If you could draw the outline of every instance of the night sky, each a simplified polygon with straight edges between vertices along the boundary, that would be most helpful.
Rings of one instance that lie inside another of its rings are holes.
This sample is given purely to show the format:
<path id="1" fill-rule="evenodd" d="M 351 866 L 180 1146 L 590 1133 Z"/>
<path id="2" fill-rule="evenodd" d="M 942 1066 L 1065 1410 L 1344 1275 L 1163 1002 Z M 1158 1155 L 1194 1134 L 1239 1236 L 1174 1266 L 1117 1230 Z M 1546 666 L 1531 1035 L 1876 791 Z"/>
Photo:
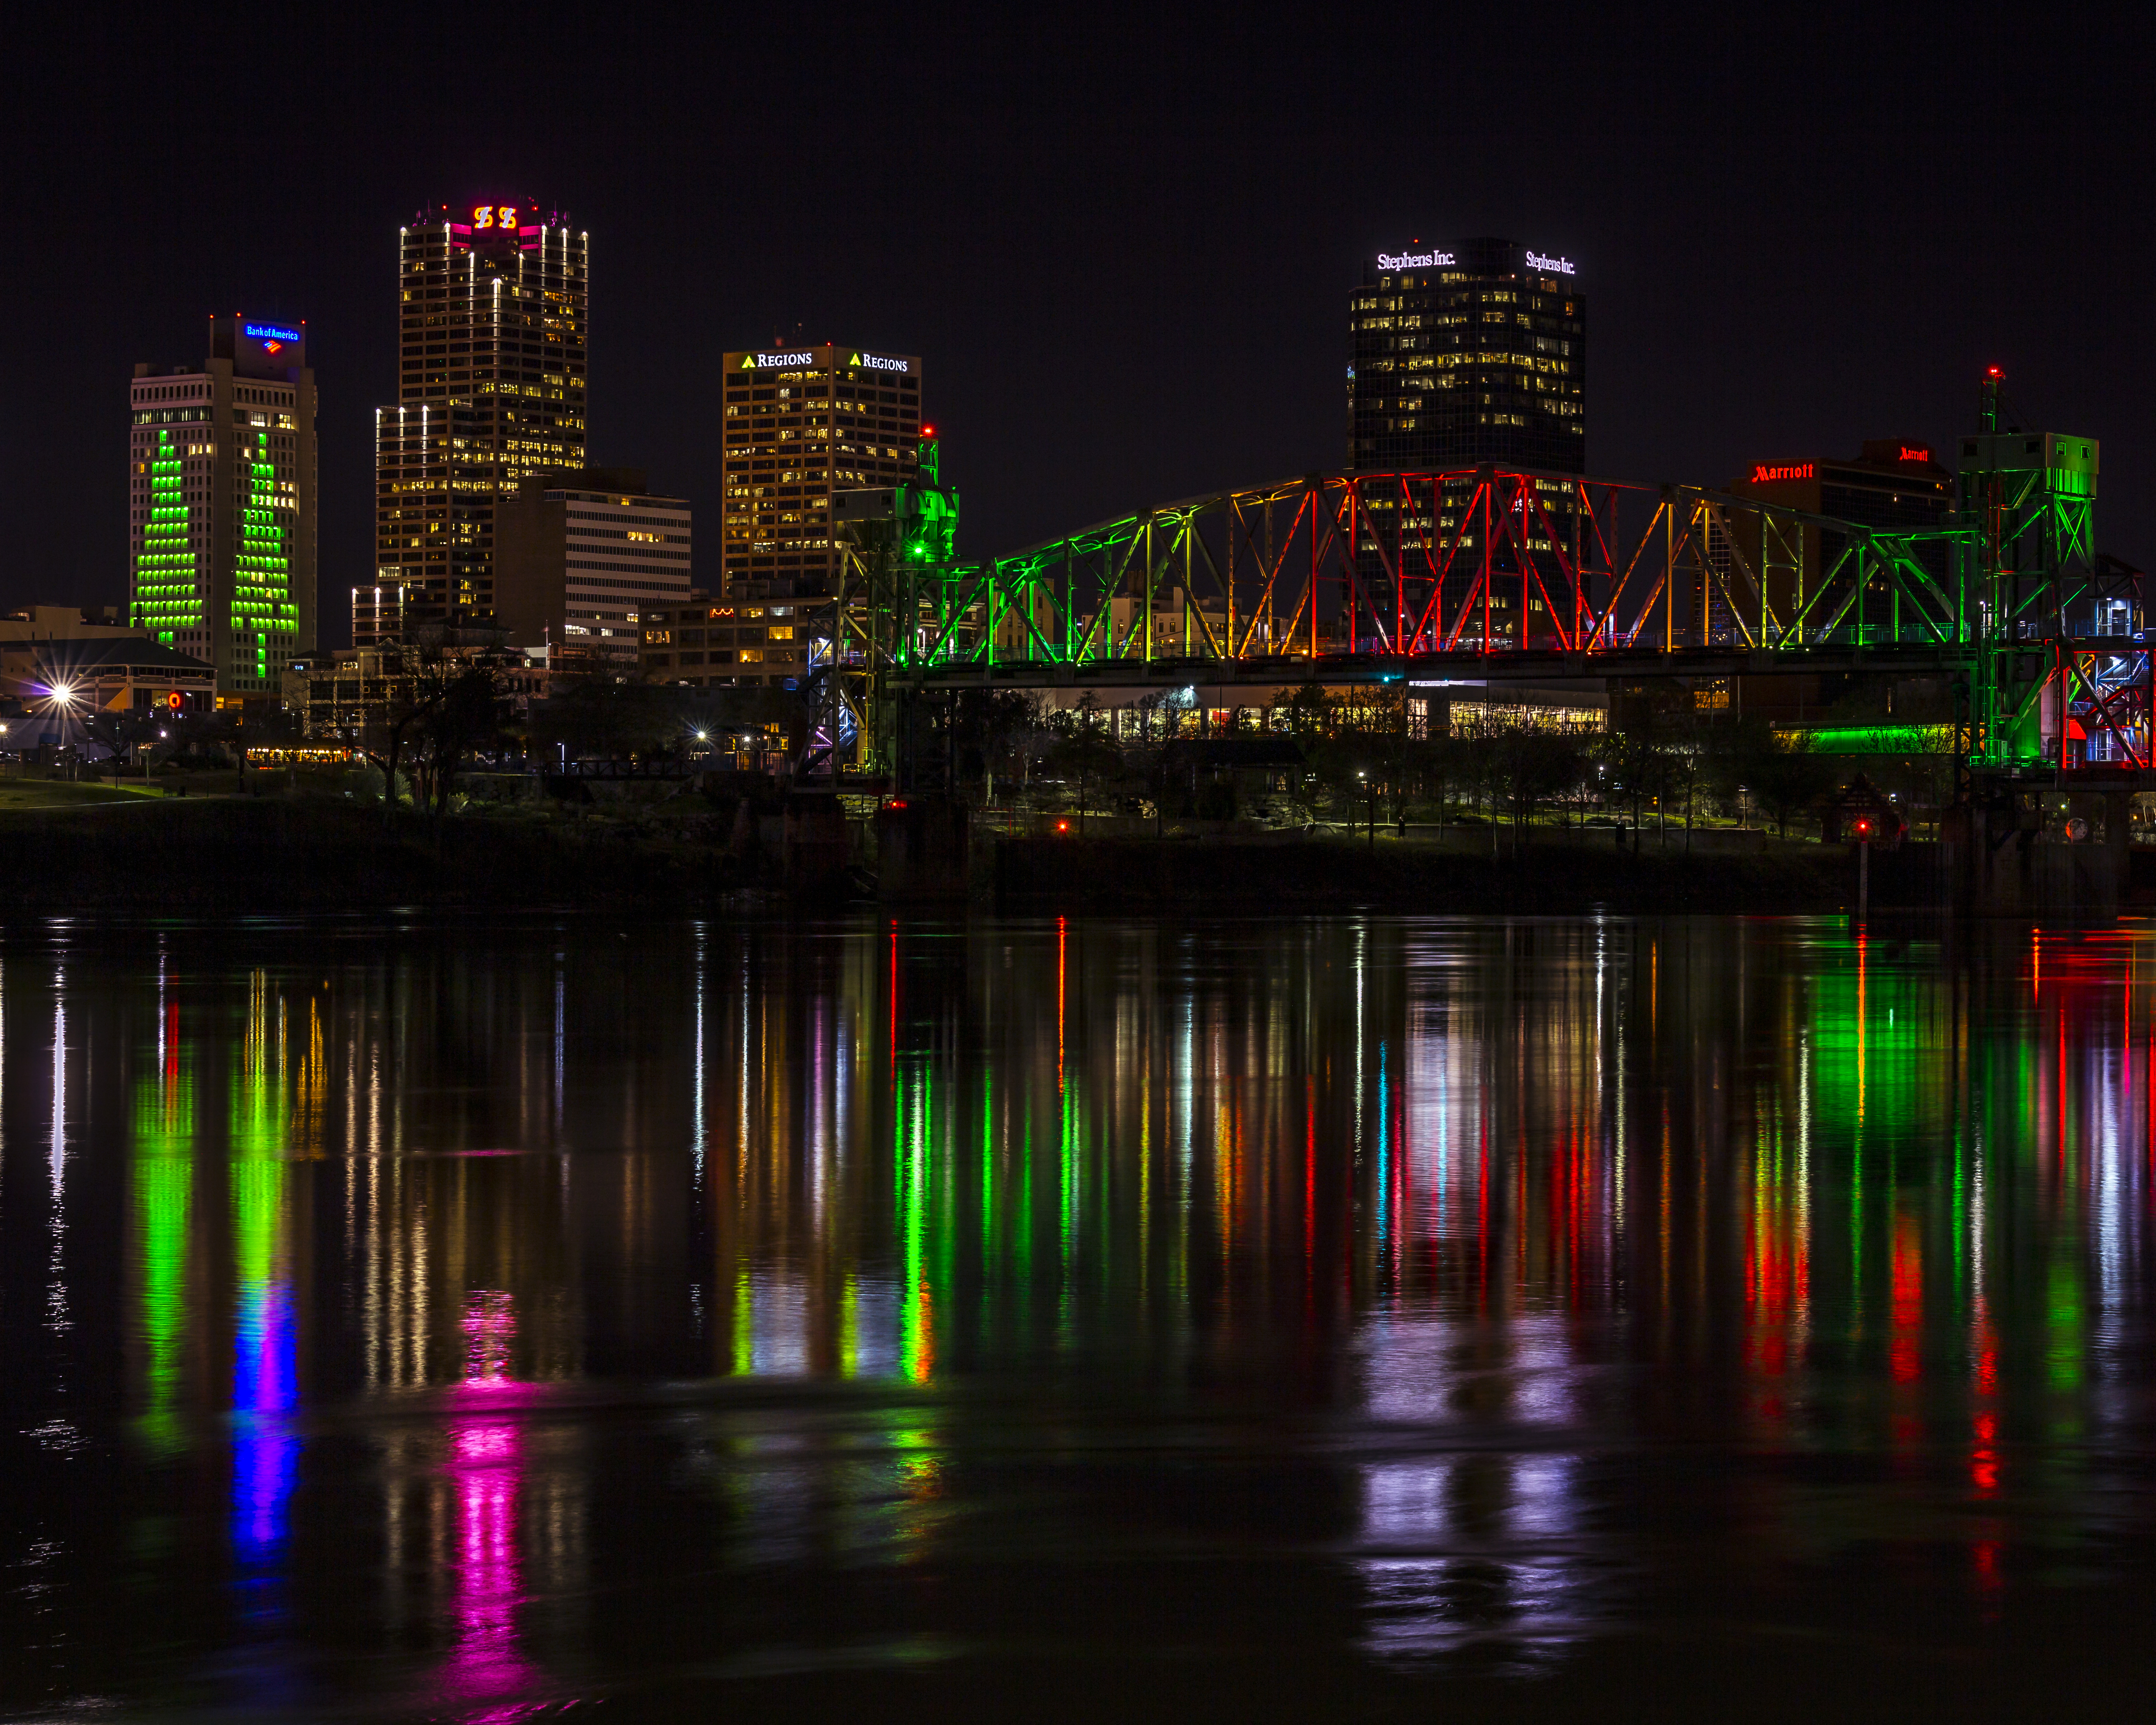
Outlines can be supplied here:
<path id="1" fill-rule="evenodd" d="M 537 199 L 592 234 L 591 453 L 689 495 L 716 526 L 721 351 L 798 334 L 924 355 L 927 412 L 945 431 L 946 475 L 963 489 L 962 553 L 986 556 L 1157 502 L 1343 464 L 1347 295 L 1367 254 L 1488 232 L 1577 259 L 1589 307 L 1588 465 L 1598 475 L 1724 483 L 1752 460 L 1851 454 L 1867 435 L 1948 441 L 1970 426 L 1980 368 L 1998 362 L 2029 423 L 2102 439 L 2098 545 L 2144 567 L 2156 557 L 2156 424 L 2151 422 L 2149 28 L 2145 14 L 1988 3 L 1830 16 L 1818 8 L 1571 8 L 1494 3 L 1468 9 L 824 11 L 588 8 L 568 13 L 403 8 L 377 25 L 365 8 L 47 13 L 1 74 L 17 264 L 9 273 L 8 470 L 18 479 L 0 603 L 124 599 L 126 385 L 135 361 L 198 362 L 213 310 L 306 320 L 321 399 L 321 608 L 326 644 L 346 638 L 346 589 L 371 569 L 372 408 L 394 398 L 396 228 L 424 204 Z"/>

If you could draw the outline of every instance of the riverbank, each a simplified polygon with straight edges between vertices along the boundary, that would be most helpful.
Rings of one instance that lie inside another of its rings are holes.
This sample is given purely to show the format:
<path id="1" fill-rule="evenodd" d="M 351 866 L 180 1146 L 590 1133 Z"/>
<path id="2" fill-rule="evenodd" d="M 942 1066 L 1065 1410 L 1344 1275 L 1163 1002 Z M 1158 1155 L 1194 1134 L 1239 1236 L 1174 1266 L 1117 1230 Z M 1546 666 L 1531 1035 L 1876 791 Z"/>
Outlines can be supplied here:
<path id="1" fill-rule="evenodd" d="M 722 819 L 645 825 L 556 816 L 464 815 L 434 823 L 406 814 L 392 830 L 377 809 L 326 798 L 124 798 L 0 812 L 0 914 L 136 910 L 222 914 L 416 906 L 482 908 L 687 908 L 784 900 L 784 871 L 774 835 L 762 860 L 727 843 Z M 971 898 L 1017 911 L 1437 911 L 1576 913 L 1589 911 L 1804 912 L 1843 909 L 1851 886 L 1849 858 L 1838 850 L 1795 844 L 1736 854 L 1635 853 L 1552 835 L 1500 857 L 1380 837 L 1151 839 L 1127 837 L 977 838 Z M 857 890 L 844 877 L 814 890 L 819 908 L 844 901 Z"/>
<path id="2" fill-rule="evenodd" d="M 1285 842 L 1169 841 L 1060 838 L 1004 840 L 994 864 L 998 901 L 1008 909 L 1164 910 L 1200 907 L 1252 911 L 1384 911 L 1575 914 L 1601 908 L 1615 912 L 1820 912 L 1845 908 L 1851 885 L 1849 858 L 1840 848 L 1791 845 L 1755 854 L 1659 854 L 1563 843 L 1527 844 L 1500 858 L 1404 843 L 1332 838 Z"/>
<path id="3" fill-rule="evenodd" d="M 169 800 L 135 797 L 88 806 L 0 813 L 0 913 L 151 910 L 229 913 L 417 905 L 509 908 L 711 903 L 753 883 L 721 847 L 603 824 L 454 817 L 437 824 L 408 815 L 392 831 L 378 809 L 327 798 L 231 798 Z"/>

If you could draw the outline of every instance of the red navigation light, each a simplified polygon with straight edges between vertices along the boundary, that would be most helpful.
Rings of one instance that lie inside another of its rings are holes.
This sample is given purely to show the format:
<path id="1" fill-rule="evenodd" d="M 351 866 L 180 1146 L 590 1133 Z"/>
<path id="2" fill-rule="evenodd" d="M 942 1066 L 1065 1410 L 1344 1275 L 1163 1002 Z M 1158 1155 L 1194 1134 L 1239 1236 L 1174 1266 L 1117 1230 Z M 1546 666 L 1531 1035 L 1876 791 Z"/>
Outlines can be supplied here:
<path id="1" fill-rule="evenodd" d="M 919 435 L 924 439 L 935 435 L 935 429 L 932 424 L 924 424 L 920 429 Z"/>
<path id="2" fill-rule="evenodd" d="M 1988 368 L 1987 376 L 1994 378 L 1999 378 L 2003 377 L 2003 372 L 2000 367 L 1994 366 Z"/>
<path id="3" fill-rule="evenodd" d="M 1060 833 L 1067 833 L 1070 829 L 1070 824 L 1068 820 L 1059 820 L 1056 829 Z"/>
<path id="4" fill-rule="evenodd" d="M 1868 837 L 1871 832 L 1871 823 L 1868 818 L 1860 818 L 1856 824 L 1856 831 L 1860 837 Z"/>
<path id="5" fill-rule="evenodd" d="M 907 804 L 905 799 L 900 798 L 892 801 L 888 806 L 891 809 L 901 810 L 906 808 Z"/>

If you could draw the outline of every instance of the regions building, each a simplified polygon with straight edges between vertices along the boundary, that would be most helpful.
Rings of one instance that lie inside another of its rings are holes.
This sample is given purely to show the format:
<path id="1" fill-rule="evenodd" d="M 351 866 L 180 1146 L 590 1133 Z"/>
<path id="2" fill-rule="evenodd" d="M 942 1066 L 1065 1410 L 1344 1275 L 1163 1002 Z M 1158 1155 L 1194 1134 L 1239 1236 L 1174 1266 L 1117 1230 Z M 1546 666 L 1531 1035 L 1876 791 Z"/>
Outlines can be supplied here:
<path id="1" fill-rule="evenodd" d="M 317 485 L 315 379 L 306 362 L 305 326 L 237 316 L 212 319 L 209 356 L 198 366 L 137 364 L 130 389 L 130 620 L 160 643 L 213 667 L 217 690 L 231 699 L 270 696 L 279 687 L 285 664 L 312 649 L 316 631 Z"/>
<path id="2" fill-rule="evenodd" d="M 691 506 L 687 499 L 652 495 L 642 472 L 632 469 L 582 468 L 527 475 L 499 506 L 495 529 L 494 617 L 511 643 L 522 647 L 553 646 L 564 665 L 578 661 L 634 674 L 639 667 L 643 614 L 649 608 L 684 603 L 692 591 Z"/>
<path id="3" fill-rule="evenodd" d="M 400 375 L 397 404 L 377 409 L 377 538 L 374 581 L 353 592 L 355 639 L 380 640 L 385 617 L 403 626 L 484 620 L 495 612 L 495 508 L 533 471 L 582 467 L 586 459 L 588 235 L 531 200 L 500 200 L 418 215 L 399 232 Z M 374 589 L 399 589 L 390 599 Z"/>
<path id="4" fill-rule="evenodd" d="M 1571 260 L 1541 254 L 1509 240 L 1486 238 L 1379 254 L 1364 262 L 1361 283 L 1350 294 L 1348 465 L 1360 470 L 1432 470 L 1483 463 L 1565 474 L 1585 471 L 1584 404 L 1585 305 Z"/>
<path id="5" fill-rule="evenodd" d="M 732 352 L 724 355 L 724 513 L 721 566 L 723 591 L 729 598 L 783 599 L 829 596 L 835 588 L 839 551 L 831 526 L 832 491 L 895 485 L 912 475 L 921 430 L 922 366 L 920 358 L 842 345 Z"/>

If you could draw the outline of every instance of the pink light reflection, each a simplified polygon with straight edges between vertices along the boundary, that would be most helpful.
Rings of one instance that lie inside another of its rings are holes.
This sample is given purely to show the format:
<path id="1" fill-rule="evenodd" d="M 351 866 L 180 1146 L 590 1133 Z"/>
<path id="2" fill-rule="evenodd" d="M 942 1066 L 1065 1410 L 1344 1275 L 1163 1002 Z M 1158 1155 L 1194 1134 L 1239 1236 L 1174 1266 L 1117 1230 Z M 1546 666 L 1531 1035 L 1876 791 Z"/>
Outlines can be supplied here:
<path id="1" fill-rule="evenodd" d="M 526 1715 L 530 1704 L 512 1698 L 534 1683 L 538 1670 L 520 1652 L 515 1615 L 522 1594 L 518 1540 L 524 1435 L 513 1410 L 536 1386 L 517 1383 L 508 1375 L 516 1322 L 512 1296 L 504 1291 L 474 1291 L 467 1296 L 465 1377 L 451 1394 L 457 1409 L 450 1420 L 447 1474 L 454 1489 L 454 1594 L 449 1608 L 458 1639 L 441 1671 L 438 1703 L 455 1708 L 469 1725 L 494 1725 Z"/>

